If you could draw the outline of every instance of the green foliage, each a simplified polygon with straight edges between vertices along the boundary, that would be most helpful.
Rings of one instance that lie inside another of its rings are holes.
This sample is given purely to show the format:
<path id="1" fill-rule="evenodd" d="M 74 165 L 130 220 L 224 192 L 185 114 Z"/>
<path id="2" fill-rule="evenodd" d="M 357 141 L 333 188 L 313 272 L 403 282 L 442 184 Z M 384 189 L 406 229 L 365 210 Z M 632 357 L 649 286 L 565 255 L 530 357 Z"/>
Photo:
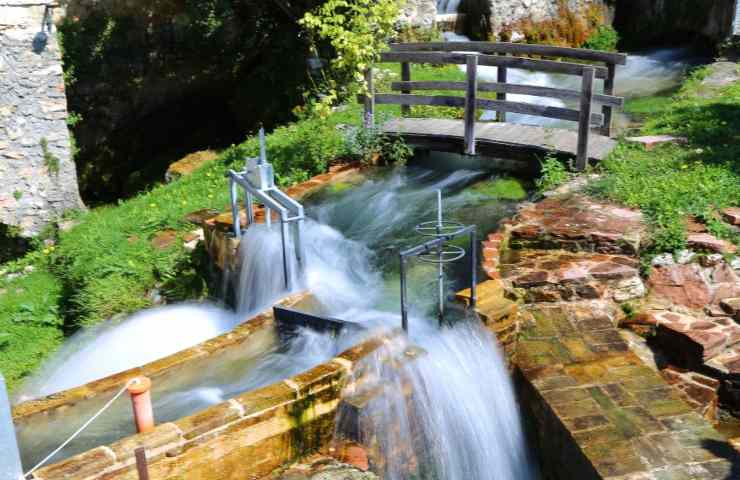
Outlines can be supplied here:
<path id="1" fill-rule="evenodd" d="M 547 155 L 541 162 L 541 175 L 535 182 L 536 185 L 539 192 L 544 192 L 552 190 L 571 179 L 572 175 L 563 163 L 552 155 Z"/>
<path id="2" fill-rule="evenodd" d="M 582 48 L 605 51 L 617 51 L 617 45 L 619 41 L 619 33 L 610 25 L 601 25 L 594 30 L 583 44 Z"/>
<path id="3" fill-rule="evenodd" d="M 435 42 L 444 40 L 442 33 L 437 27 L 430 27 L 414 26 L 405 24 L 399 28 L 394 39 L 395 42 L 403 43 L 424 42 Z"/>
<path id="4" fill-rule="evenodd" d="M 13 196 L 16 201 L 22 200 L 21 199 L 23 195 L 23 192 L 19 190 L 15 190 L 13 193 Z"/>
<path id="5" fill-rule="evenodd" d="M 39 143 L 42 150 L 43 157 L 45 166 L 50 174 L 55 175 L 59 174 L 60 162 L 58 157 L 51 153 L 48 147 L 48 142 L 46 138 L 42 137 Z"/>
<path id="6" fill-rule="evenodd" d="M 332 71 L 330 76 L 325 76 L 323 83 L 315 93 L 323 94 L 315 106 L 324 116 L 328 113 L 327 108 L 338 100 L 347 98 L 357 93 L 367 92 L 367 86 L 364 80 L 364 71 L 377 61 L 382 50 L 387 48 L 387 40 L 394 34 L 394 27 L 400 11 L 400 2 L 396 0 L 327 0 L 318 8 L 305 14 L 299 22 L 312 37 L 327 41 L 335 51 L 331 63 Z"/>
<path id="7" fill-rule="evenodd" d="M 0 368 L 8 383 L 11 391 L 23 377 L 34 370 L 48 353 L 52 351 L 60 344 L 62 337 L 60 328 L 62 320 L 58 310 L 58 304 L 62 288 L 60 283 L 55 277 L 44 271 L 36 271 L 12 279 L 0 278 Z"/>
<path id="8" fill-rule="evenodd" d="M 404 141 L 401 137 L 384 135 L 378 127 L 369 128 L 357 127 L 351 130 L 347 133 L 346 142 L 348 154 L 352 157 L 367 165 L 382 162 L 386 164 L 403 164 L 412 156 L 413 151 Z"/>

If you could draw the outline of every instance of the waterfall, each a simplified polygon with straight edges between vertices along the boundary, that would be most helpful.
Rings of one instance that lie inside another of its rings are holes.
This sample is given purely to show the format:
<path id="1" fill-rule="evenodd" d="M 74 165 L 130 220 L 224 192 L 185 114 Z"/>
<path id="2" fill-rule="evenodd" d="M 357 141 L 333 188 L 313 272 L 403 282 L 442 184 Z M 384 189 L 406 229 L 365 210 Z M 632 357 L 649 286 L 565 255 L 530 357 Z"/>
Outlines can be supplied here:
<path id="1" fill-rule="evenodd" d="M 385 479 L 401 480 L 413 477 L 449 480 L 527 480 L 537 477 L 529 458 L 511 381 L 495 342 L 477 321 L 468 321 L 415 339 L 426 351 L 413 360 L 399 360 L 408 344 L 405 340 L 399 339 L 365 359 L 357 372 L 364 378 L 378 379 L 383 389 L 368 402 L 358 419 L 350 409 L 342 408 L 338 415 L 338 438 L 359 425 L 359 441 L 368 447 Z"/>

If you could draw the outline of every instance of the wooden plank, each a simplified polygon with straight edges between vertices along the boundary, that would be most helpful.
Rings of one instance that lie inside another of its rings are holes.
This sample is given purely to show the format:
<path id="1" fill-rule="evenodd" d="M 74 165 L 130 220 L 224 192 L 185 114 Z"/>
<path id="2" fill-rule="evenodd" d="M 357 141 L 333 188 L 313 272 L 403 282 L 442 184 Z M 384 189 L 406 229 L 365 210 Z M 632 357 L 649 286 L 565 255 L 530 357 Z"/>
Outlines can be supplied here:
<path id="1" fill-rule="evenodd" d="M 576 101 L 580 100 L 581 95 L 580 91 L 518 84 L 504 84 L 493 82 L 478 82 L 478 92 L 495 92 L 516 94 Z M 391 90 L 436 90 L 465 91 L 467 82 L 461 81 L 411 81 L 409 82 L 391 82 Z M 593 98 L 594 103 L 616 107 L 623 107 L 625 98 L 611 95 L 595 94 Z"/>
<path id="2" fill-rule="evenodd" d="M 507 84 L 507 67 L 498 67 L 497 72 L 497 82 L 500 84 Z M 500 122 L 506 122 L 506 112 L 502 110 L 497 112 L 497 120 Z M 496 92 L 496 99 L 502 101 L 506 101 L 506 91 L 502 92 Z"/>
<path id="3" fill-rule="evenodd" d="M 602 112 L 604 116 L 604 120 L 601 132 L 602 135 L 607 136 L 611 136 L 612 114 L 612 107 L 609 105 L 602 105 Z M 608 65 L 608 73 L 607 77 L 604 81 L 604 94 L 609 95 L 613 95 L 614 91 L 616 71 L 615 65 Z"/>
<path id="4" fill-rule="evenodd" d="M 483 99 L 478 99 L 478 107 L 488 110 L 503 111 L 522 114 L 531 115 L 570 121 L 580 121 L 579 111 L 574 109 L 518 102 Z M 599 113 L 591 113 L 591 123 L 600 126 L 603 120 L 603 115 Z"/>
<path id="5" fill-rule="evenodd" d="M 519 55 L 536 55 L 555 58 L 562 57 L 573 59 L 609 63 L 620 65 L 626 65 L 627 54 L 555 46 L 499 42 L 469 41 L 471 42 L 430 42 L 408 43 L 398 43 L 390 45 L 391 51 L 403 52 L 416 51 L 473 51 L 486 54 L 505 53 Z"/>
<path id="6" fill-rule="evenodd" d="M 150 479 L 146 454 L 145 447 L 139 447 L 134 450 L 135 455 L 136 467 L 139 480 L 148 480 Z"/>
<path id="7" fill-rule="evenodd" d="M 465 107 L 465 98 L 457 96 L 430 96 L 407 94 L 377 94 L 374 96 L 376 105 L 377 104 L 420 105 L 441 106 L 454 107 Z"/>
<path id="8" fill-rule="evenodd" d="M 579 112 L 578 144 L 577 149 L 576 167 L 579 171 L 583 171 L 586 167 L 588 162 L 588 154 L 590 127 L 590 122 L 592 106 L 592 100 L 594 77 L 594 71 L 588 68 L 584 73 L 582 81 L 582 93 Z"/>
<path id="9" fill-rule="evenodd" d="M 477 75 L 478 55 L 469 55 L 467 59 L 466 68 L 466 76 L 467 86 L 465 98 L 464 133 L 465 154 L 469 155 L 475 155 L 475 129 L 477 105 Z"/>
<path id="10" fill-rule="evenodd" d="M 373 81 L 372 68 L 368 68 L 365 72 L 365 80 L 367 85 L 368 91 L 364 98 L 364 125 L 368 130 L 374 126 L 374 111 L 375 99 Z"/>
<path id="11" fill-rule="evenodd" d="M 401 65 L 401 77 L 403 82 L 410 83 L 411 78 L 411 74 L 410 63 L 404 61 Z M 410 115 L 410 105 L 401 105 L 401 112 L 402 116 L 406 116 Z M 411 89 L 402 90 L 402 93 L 407 94 L 411 93 Z"/>
<path id="12" fill-rule="evenodd" d="M 594 67 L 581 64 L 557 61 L 533 59 L 518 57 L 507 57 L 492 55 L 479 55 L 478 65 L 514 68 L 552 73 L 582 76 L 584 68 L 594 68 L 596 72 L 596 77 L 603 79 L 607 77 L 608 72 L 606 67 Z M 399 62 L 422 63 L 439 65 L 448 64 L 466 64 L 466 53 L 450 52 L 383 52 L 380 56 L 381 62 Z"/>

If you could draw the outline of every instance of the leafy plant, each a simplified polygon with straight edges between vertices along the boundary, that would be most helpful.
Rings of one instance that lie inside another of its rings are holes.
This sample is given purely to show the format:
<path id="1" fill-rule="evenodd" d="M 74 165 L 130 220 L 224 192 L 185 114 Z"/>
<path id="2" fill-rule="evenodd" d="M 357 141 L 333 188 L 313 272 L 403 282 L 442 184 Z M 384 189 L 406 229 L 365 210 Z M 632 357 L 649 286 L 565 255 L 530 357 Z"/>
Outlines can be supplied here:
<path id="1" fill-rule="evenodd" d="M 316 85 L 313 95 L 318 100 L 313 103 L 313 108 L 325 116 L 327 112 L 327 107 L 342 99 L 350 97 L 355 94 L 368 92 L 363 73 L 378 60 L 380 52 L 387 47 L 387 40 L 394 34 L 394 27 L 400 11 L 400 2 L 396 0 L 327 0 L 318 8 L 304 15 L 300 23 L 312 37 L 328 41 L 335 53 L 331 61 L 331 75 L 325 75 L 321 85 Z"/>
<path id="2" fill-rule="evenodd" d="M 552 155 L 548 155 L 540 162 L 541 166 L 541 176 L 535 181 L 538 191 L 543 192 L 549 191 L 568 181 L 572 176 L 564 164 Z"/>
<path id="3" fill-rule="evenodd" d="M 587 40 L 583 43 L 582 47 L 589 49 L 607 51 L 616 51 L 619 40 L 619 33 L 610 25 L 600 25 L 588 36 Z"/>
<path id="4" fill-rule="evenodd" d="M 13 196 L 16 201 L 20 201 L 23 195 L 23 192 L 19 190 L 15 190 L 13 193 Z"/>
<path id="5" fill-rule="evenodd" d="M 403 164 L 412 156 L 413 151 L 400 136 L 390 136 L 383 133 L 379 127 L 374 126 L 370 128 L 360 127 L 353 128 L 349 131 L 346 138 L 348 154 L 366 164 L 376 164 L 381 161 L 387 164 Z"/>

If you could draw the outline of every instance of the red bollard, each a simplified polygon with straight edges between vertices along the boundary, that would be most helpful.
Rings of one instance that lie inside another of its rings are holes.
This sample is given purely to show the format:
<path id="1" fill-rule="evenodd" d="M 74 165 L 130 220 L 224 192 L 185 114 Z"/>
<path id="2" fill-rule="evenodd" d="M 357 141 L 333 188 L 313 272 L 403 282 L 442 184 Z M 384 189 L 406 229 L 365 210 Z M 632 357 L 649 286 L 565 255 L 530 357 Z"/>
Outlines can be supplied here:
<path id="1" fill-rule="evenodd" d="M 150 392 L 152 383 L 149 378 L 142 376 L 134 379 L 128 386 L 128 391 L 131 397 L 135 424 L 139 433 L 144 433 L 154 430 L 154 418 Z"/>

